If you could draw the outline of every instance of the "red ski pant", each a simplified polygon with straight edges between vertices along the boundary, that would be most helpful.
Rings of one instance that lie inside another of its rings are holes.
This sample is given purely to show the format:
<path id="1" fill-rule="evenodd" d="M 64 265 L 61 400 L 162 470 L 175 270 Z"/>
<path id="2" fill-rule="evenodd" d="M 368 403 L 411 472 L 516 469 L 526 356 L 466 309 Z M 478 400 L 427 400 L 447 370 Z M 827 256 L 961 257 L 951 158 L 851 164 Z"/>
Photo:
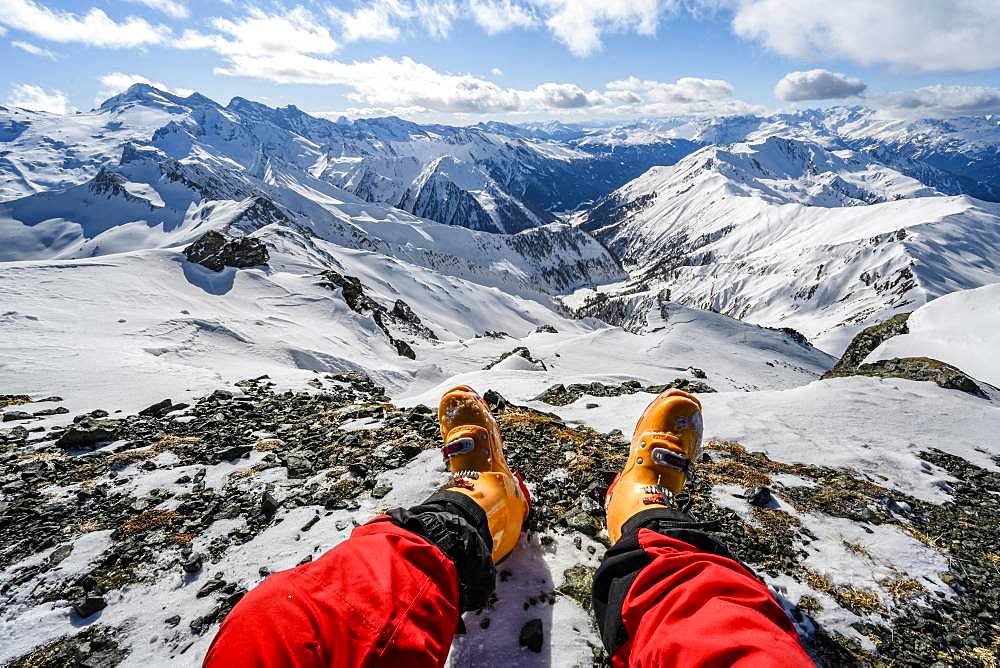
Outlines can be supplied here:
<path id="1" fill-rule="evenodd" d="M 315 561 L 271 576 L 242 599 L 224 621 L 204 660 L 210 668 L 247 667 L 442 666 L 447 656 L 459 616 L 457 576 L 454 564 L 433 544 L 381 517 L 353 531 L 352 537 Z M 812 666 L 790 621 L 766 587 L 737 562 L 647 528 L 621 539 L 608 553 L 604 589 L 611 594 L 598 619 L 606 645 L 611 644 L 616 666 Z"/>

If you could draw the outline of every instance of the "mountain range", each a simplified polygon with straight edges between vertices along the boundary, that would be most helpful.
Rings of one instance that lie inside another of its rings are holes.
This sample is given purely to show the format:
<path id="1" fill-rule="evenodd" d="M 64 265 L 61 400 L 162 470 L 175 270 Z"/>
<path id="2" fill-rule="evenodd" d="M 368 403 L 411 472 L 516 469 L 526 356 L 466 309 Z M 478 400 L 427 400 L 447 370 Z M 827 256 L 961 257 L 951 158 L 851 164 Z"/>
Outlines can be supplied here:
<path id="1" fill-rule="evenodd" d="M 90 112 L 65 117 L 16 109 L 0 111 L 0 206 L 1 260 L 64 259 L 188 244 L 211 228 L 246 236 L 276 225 L 314 252 L 317 240 L 383 253 L 446 273 L 527 294 L 561 295 L 630 278 L 624 284 L 582 296 L 631 303 L 638 292 L 668 290 L 673 299 L 761 324 L 793 327 L 836 355 L 863 325 L 950 292 L 996 281 L 1000 119 L 989 116 L 907 122 L 882 118 L 875 111 L 854 107 L 762 116 L 656 119 L 615 126 L 483 123 L 467 127 L 416 124 L 396 118 L 329 121 L 290 106 L 277 109 L 236 97 L 225 107 L 197 93 L 184 98 L 138 83 Z M 563 303 L 579 307 L 582 295 Z"/>
<path id="2" fill-rule="evenodd" d="M 237 98 L 227 104 L 136 85 L 88 112 L 65 115 L 0 108 L 0 595 L 0 662 L 35 665 L 198 665 L 227 610 L 267 574 L 318 557 L 374 514 L 419 503 L 444 480 L 433 406 L 447 388 L 467 383 L 487 395 L 503 428 L 509 460 L 524 473 L 535 502 L 534 526 L 501 570 L 494 603 L 466 616 L 449 665 L 590 665 L 601 661 L 587 584 L 607 545 L 600 503 L 607 473 L 620 465 L 635 418 L 667 386 L 696 391 L 704 409 L 706 449 L 690 487 L 694 508 L 770 586 L 820 665 L 967 664 L 995 652 L 998 451 L 1000 380 L 1000 118 L 898 120 L 858 106 L 769 115 L 651 119 L 627 123 L 423 125 L 395 118 L 329 119 Z M 519 633 L 542 623 L 542 653 L 518 647 Z"/>

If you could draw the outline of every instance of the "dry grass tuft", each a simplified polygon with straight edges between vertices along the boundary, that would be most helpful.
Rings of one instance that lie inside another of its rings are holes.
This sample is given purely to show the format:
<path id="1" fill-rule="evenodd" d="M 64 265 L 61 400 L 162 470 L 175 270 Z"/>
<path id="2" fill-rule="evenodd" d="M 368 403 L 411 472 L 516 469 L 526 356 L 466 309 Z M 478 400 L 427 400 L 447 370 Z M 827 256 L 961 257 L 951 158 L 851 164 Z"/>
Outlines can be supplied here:
<path id="1" fill-rule="evenodd" d="M 286 443 L 282 439 L 274 438 L 260 439 L 253 445 L 253 449 L 262 452 L 277 451 L 285 449 Z"/>
<path id="2" fill-rule="evenodd" d="M 121 526 L 122 534 L 127 537 L 138 534 L 166 527 L 178 516 L 178 512 L 162 509 L 151 509 L 143 512 L 127 521 Z"/>
<path id="3" fill-rule="evenodd" d="M 836 592 L 836 587 L 828 577 L 818 572 L 806 569 L 804 573 L 803 580 L 806 584 L 816 591 L 833 596 Z"/>
<path id="4" fill-rule="evenodd" d="M 188 436 L 184 437 L 171 434 L 166 434 L 159 439 L 155 445 L 171 446 L 172 445 L 196 445 L 201 443 L 202 441 L 201 437 L 193 436 Z"/>
<path id="5" fill-rule="evenodd" d="M 725 460 L 723 461 L 705 463 L 698 466 L 699 474 L 705 476 L 714 484 L 736 484 L 748 488 L 772 484 L 769 476 L 764 470 L 752 467 L 736 461 Z"/>
<path id="6" fill-rule="evenodd" d="M 173 536 L 171 540 L 174 544 L 181 545 L 186 545 L 190 544 L 195 536 L 195 534 L 191 533 L 180 533 Z"/>
<path id="7" fill-rule="evenodd" d="M 880 611 L 882 608 L 880 600 L 877 594 L 872 591 L 851 586 L 840 587 L 834 594 L 839 603 L 853 612 L 860 614 L 870 614 Z"/>
<path id="8" fill-rule="evenodd" d="M 807 594 L 802 596 L 801 596 L 797 605 L 799 609 L 811 615 L 813 615 L 821 611 L 824 608 L 817 598 Z"/>
<path id="9" fill-rule="evenodd" d="M 735 441 L 711 440 L 703 446 L 704 450 L 723 452 L 733 457 L 742 457 L 748 455 L 748 452 L 744 446 Z"/>
<path id="10" fill-rule="evenodd" d="M 21 405 L 30 403 L 30 398 L 26 395 L 0 395 L 0 408 L 8 406 Z"/>
<path id="11" fill-rule="evenodd" d="M 848 551 L 873 561 L 874 559 L 869 550 L 863 545 L 856 543 L 852 543 L 845 540 L 841 543 Z"/>
<path id="12" fill-rule="evenodd" d="M 912 578 L 902 578 L 881 583 L 882 588 L 888 593 L 897 601 L 904 601 L 919 595 L 926 591 L 925 587 L 919 582 Z"/>

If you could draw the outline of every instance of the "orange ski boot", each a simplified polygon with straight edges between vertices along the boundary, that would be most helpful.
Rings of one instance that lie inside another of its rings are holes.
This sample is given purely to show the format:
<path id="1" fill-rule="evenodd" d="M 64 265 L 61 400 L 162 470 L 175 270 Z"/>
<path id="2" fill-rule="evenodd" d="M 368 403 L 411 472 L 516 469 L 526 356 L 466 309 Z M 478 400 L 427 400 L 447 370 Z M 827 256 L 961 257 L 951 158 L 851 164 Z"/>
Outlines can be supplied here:
<path id="1" fill-rule="evenodd" d="M 445 490 L 462 493 L 476 502 L 485 512 L 493 541 L 492 556 L 494 563 L 498 563 L 514 549 L 530 508 L 529 494 L 520 476 L 508 468 L 503 451 L 503 439 L 497 422 L 486 403 L 472 388 L 462 385 L 445 392 L 440 401 L 438 415 L 444 445 L 442 451 L 452 478 Z"/>
<path id="2" fill-rule="evenodd" d="M 620 539 L 623 525 L 639 511 L 654 508 L 674 508 L 674 496 L 682 491 L 700 452 L 703 428 L 700 400 L 681 390 L 671 389 L 658 396 L 646 409 L 637 424 L 632 438 L 629 457 L 622 472 L 615 478 L 606 495 L 607 526 L 612 545 Z"/>

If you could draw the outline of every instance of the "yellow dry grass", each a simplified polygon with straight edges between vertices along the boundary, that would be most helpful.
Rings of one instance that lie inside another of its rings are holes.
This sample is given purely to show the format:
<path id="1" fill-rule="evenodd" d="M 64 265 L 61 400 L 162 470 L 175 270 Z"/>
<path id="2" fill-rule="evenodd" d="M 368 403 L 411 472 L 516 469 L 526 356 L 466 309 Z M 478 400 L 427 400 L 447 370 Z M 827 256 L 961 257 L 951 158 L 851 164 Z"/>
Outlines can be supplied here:
<path id="1" fill-rule="evenodd" d="M 162 509 L 154 509 L 145 511 L 126 521 L 122 526 L 122 532 L 125 537 L 130 536 L 166 527 L 178 516 L 178 512 Z"/>

